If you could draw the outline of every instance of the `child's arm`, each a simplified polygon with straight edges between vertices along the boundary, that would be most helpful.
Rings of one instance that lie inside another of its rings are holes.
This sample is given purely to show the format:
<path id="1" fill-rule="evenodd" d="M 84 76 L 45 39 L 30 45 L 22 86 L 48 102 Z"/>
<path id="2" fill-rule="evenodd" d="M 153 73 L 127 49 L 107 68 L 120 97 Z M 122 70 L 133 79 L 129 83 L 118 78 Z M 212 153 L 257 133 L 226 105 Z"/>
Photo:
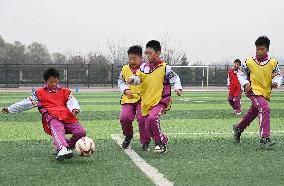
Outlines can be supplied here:
<path id="1" fill-rule="evenodd" d="M 166 79 L 168 79 L 170 83 L 173 87 L 174 88 L 177 95 L 179 96 L 181 95 L 182 87 L 180 79 L 178 75 L 173 71 L 169 65 L 167 65 L 166 68 Z"/>
<path id="2" fill-rule="evenodd" d="M 24 99 L 21 101 L 13 104 L 8 107 L 3 108 L 2 111 L 2 112 L 7 113 L 18 113 L 23 112 L 27 110 L 31 109 L 37 106 L 38 100 L 35 94 L 35 93 L 36 92 L 32 93 L 32 95 L 25 99 Z"/>
<path id="3" fill-rule="evenodd" d="M 70 95 L 72 94 L 70 93 L 68 100 L 66 104 L 67 104 L 67 108 L 75 115 L 79 113 L 80 111 L 80 106 L 77 100 L 74 96 Z"/>
<path id="4" fill-rule="evenodd" d="M 237 74 L 238 79 L 242 87 L 245 86 L 245 92 L 249 92 L 247 91 L 251 90 L 251 88 L 250 84 L 248 80 L 249 70 L 246 64 L 246 61 L 242 63 L 241 66 L 238 71 Z"/>
<path id="5" fill-rule="evenodd" d="M 229 68 L 227 79 L 227 84 L 229 90 L 231 78 L 230 77 L 230 70 Z"/>
<path id="6" fill-rule="evenodd" d="M 119 78 L 118 79 L 118 86 L 122 94 L 124 94 L 128 96 L 132 96 L 133 95 L 129 88 L 129 87 L 126 83 L 125 78 L 124 80 L 123 76 L 121 71 Z"/>
<path id="7" fill-rule="evenodd" d="M 273 73 L 272 76 L 272 88 L 276 88 L 280 86 L 282 84 L 283 74 L 281 71 L 279 65 L 278 67 L 278 63 L 275 68 L 272 72 Z"/>

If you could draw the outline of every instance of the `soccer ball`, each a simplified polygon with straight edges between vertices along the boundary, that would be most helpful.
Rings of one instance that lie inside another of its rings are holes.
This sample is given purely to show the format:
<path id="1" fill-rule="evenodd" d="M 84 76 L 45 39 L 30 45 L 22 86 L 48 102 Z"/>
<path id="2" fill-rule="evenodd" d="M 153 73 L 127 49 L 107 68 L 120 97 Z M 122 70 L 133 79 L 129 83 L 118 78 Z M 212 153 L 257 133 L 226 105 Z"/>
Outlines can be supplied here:
<path id="1" fill-rule="evenodd" d="M 91 155 L 94 151 L 95 150 L 95 146 L 94 142 L 91 138 L 87 137 L 83 137 L 77 141 L 75 145 L 75 148 L 79 155 L 82 156 L 86 157 Z"/>

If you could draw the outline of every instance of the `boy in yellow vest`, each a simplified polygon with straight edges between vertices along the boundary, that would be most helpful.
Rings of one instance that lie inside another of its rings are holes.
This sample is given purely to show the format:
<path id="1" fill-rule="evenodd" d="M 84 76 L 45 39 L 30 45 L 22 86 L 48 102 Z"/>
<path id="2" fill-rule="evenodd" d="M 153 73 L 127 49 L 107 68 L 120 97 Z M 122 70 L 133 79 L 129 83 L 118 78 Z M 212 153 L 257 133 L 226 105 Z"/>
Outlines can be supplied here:
<path id="1" fill-rule="evenodd" d="M 142 48 L 139 46 L 132 46 L 127 50 L 128 56 L 128 60 L 129 64 L 123 66 L 120 76 L 118 80 L 118 86 L 122 94 L 123 94 L 121 98 L 121 103 L 122 107 L 120 115 L 120 121 L 123 133 L 126 136 L 121 146 L 123 149 L 127 149 L 133 137 L 133 128 L 132 123 L 136 115 L 137 121 L 139 125 L 140 141 L 142 145 L 142 151 L 149 151 L 149 146 L 148 141 L 149 137 L 146 136 L 145 127 L 145 123 L 144 119 L 141 114 L 141 105 L 140 92 L 141 86 L 135 86 L 131 85 L 129 86 L 125 83 L 129 77 L 135 75 L 139 70 L 140 66 L 142 63 Z"/>
<path id="2" fill-rule="evenodd" d="M 270 100 L 271 96 L 271 89 L 276 88 L 281 85 L 283 75 L 280 70 L 278 63 L 275 59 L 268 56 L 270 42 L 269 38 L 265 36 L 261 36 L 255 41 L 256 51 L 256 56 L 248 58 L 246 60 L 242 65 L 237 75 L 241 85 L 244 86 L 247 97 L 251 100 L 252 104 L 251 107 L 239 124 L 233 125 L 234 135 L 235 142 L 239 143 L 240 141 L 241 134 L 252 121 L 259 115 L 260 137 L 260 147 L 269 147 L 275 143 L 271 141 L 270 136 L 270 109 L 268 101 Z"/>
<path id="3" fill-rule="evenodd" d="M 162 132 L 160 125 L 160 118 L 161 114 L 170 109 L 171 103 L 171 83 L 179 97 L 181 94 L 182 88 L 181 84 L 180 79 L 177 74 L 173 72 L 169 66 L 160 58 L 161 51 L 161 47 L 159 42 L 155 40 L 150 40 L 146 45 L 146 54 L 148 58 L 146 62 L 141 65 L 140 70 L 141 72 L 136 75 L 129 78 L 127 82 L 130 84 L 138 85 L 141 84 L 141 104 L 142 116 L 145 118 L 146 136 L 149 136 L 147 143 L 150 144 L 150 136 L 154 139 L 155 143 L 155 147 L 154 152 L 161 153 L 167 152 L 167 147 L 168 139 L 166 135 Z"/>

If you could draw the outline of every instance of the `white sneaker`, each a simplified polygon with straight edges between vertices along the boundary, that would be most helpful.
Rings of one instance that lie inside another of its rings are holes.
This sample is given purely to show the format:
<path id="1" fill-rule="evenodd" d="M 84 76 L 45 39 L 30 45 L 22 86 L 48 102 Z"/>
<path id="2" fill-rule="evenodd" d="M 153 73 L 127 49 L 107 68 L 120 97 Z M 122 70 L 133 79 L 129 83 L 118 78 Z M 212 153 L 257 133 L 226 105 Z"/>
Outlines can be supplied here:
<path id="1" fill-rule="evenodd" d="M 241 115 L 241 112 L 236 112 L 236 115 Z"/>
<path id="2" fill-rule="evenodd" d="M 166 153 L 168 151 L 167 144 L 156 144 L 155 149 L 154 147 L 154 152 L 159 153 Z"/>
<path id="3" fill-rule="evenodd" d="M 58 153 L 56 157 L 56 160 L 61 161 L 65 159 L 69 159 L 73 157 L 73 153 L 72 150 L 68 149 L 65 147 L 63 147 Z"/>

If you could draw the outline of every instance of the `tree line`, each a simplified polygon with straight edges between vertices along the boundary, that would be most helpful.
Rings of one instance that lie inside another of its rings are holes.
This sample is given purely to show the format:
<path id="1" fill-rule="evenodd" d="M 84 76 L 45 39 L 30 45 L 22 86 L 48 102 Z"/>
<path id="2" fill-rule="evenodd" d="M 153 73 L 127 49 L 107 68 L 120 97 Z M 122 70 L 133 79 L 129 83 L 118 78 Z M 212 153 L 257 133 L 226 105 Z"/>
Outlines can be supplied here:
<path id="1" fill-rule="evenodd" d="M 37 42 L 33 42 L 27 46 L 23 44 L 19 41 L 15 41 L 12 43 L 7 42 L 0 36 L 0 64 L 94 64 L 100 66 L 108 66 L 112 64 L 118 65 L 123 65 L 127 63 L 127 51 L 128 47 L 122 47 L 120 43 L 114 42 L 108 42 L 109 49 L 107 56 L 99 52 L 90 52 L 86 55 L 78 54 L 65 54 L 58 52 L 51 53 L 44 44 Z M 185 66 L 189 64 L 188 59 L 185 53 L 182 49 L 178 49 L 170 48 L 166 39 L 163 42 L 164 45 L 162 53 L 162 57 L 168 64 L 173 65 L 181 65 Z"/>

